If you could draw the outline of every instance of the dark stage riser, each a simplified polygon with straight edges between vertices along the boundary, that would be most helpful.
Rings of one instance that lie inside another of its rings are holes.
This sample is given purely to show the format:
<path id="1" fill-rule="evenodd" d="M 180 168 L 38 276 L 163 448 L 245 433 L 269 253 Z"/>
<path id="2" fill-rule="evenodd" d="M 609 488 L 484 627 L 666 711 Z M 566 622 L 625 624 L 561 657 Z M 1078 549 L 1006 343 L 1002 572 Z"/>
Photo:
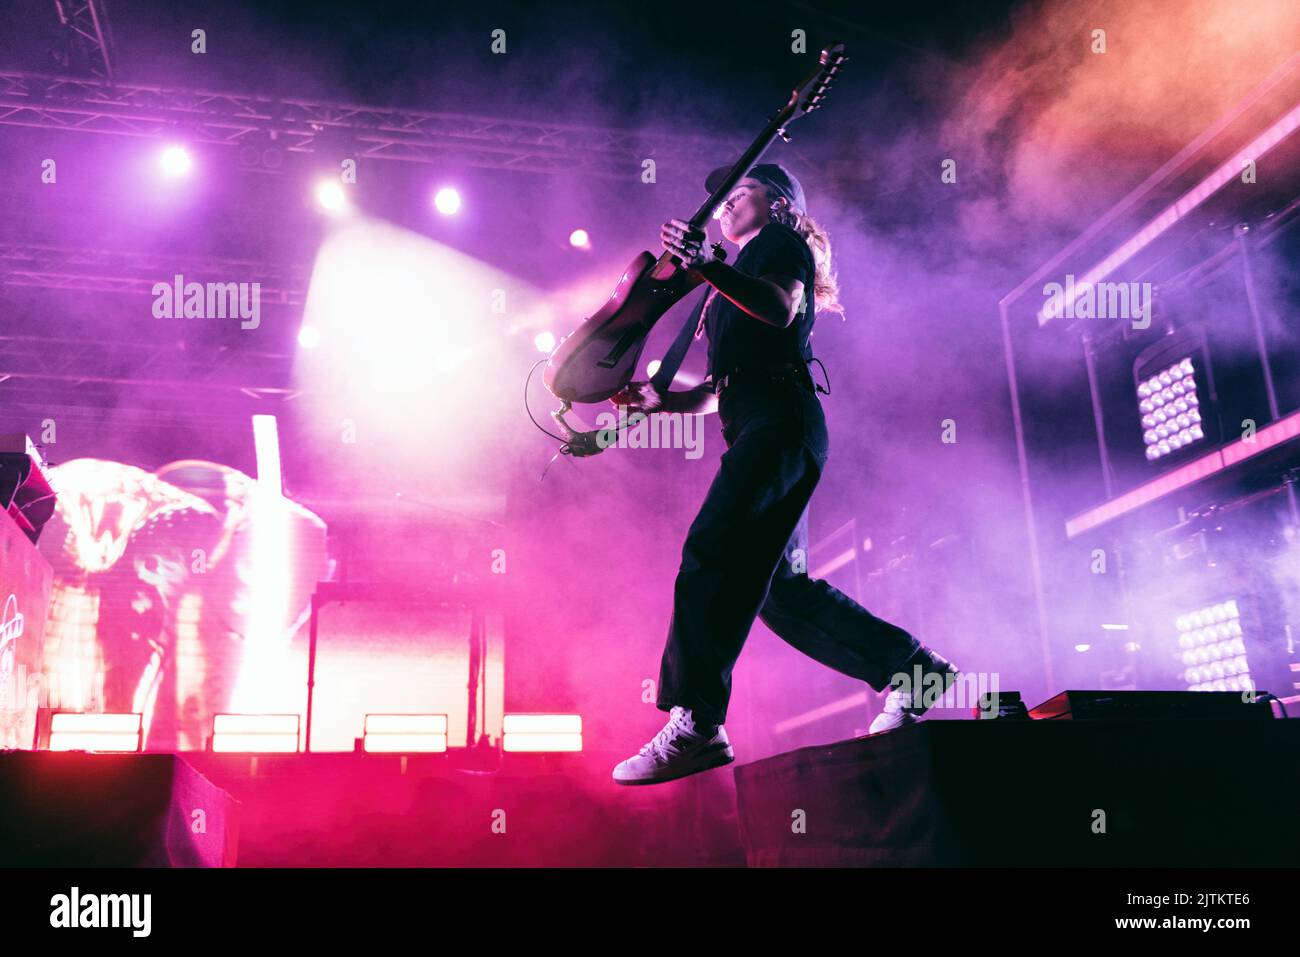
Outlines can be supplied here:
<path id="1" fill-rule="evenodd" d="M 735 772 L 740 830 L 750 866 L 1296 866 L 1300 861 L 1300 820 L 1293 812 L 1300 785 L 1300 722 L 1287 720 L 955 721 L 932 720 L 887 734 L 790 752 L 740 767 Z M 1096 811 L 1104 811 L 1105 833 L 1094 833 Z M 807 832 L 795 833 L 800 810 Z"/>
<path id="2" fill-rule="evenodd" d="M 0 753 L 0 867 L 234 867 L 237 859 L 239 804 L 229 794 L 211 783 L 177 754 L 92 754 L 81 752 L 13 751 Z"/>

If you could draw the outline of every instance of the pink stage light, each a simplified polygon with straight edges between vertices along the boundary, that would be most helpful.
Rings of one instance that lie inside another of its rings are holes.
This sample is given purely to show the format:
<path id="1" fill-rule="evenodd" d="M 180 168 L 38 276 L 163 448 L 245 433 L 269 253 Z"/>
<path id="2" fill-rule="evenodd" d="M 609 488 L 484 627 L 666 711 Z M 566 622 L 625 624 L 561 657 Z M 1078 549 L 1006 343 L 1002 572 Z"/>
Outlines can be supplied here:
<path id="1" fill-rule="evenodd" d="M 166 148 L 160 156 L 160 165 L 165 175 L 171 178 L 180 178 L 188 174 L 192 167 L 192 161 L 190 155 L 182 146 L 173 145 Z"/>
<path id="2" fill-rule="evenodd" d="M 438 212 L 444 215 L 454 215 L 461 207 L 461 197 L 457 190 L 449 187 L 445 187 L 438 190 L 434 198 L 434 205 Z"/>
<path id="3" fill-rule="evenodd" d="M 555 349 L 556 341 L 554 334 L 549 331 L 544 331 L 537 334 L 534 339 L 535 345 L 539 352 L 549 355 Z"/>
<path id="4" fill-rule="evenodd" d="M 578 248 L 590 248 L 590 240 L 589 235 L 585 229 L 576 229 L 571 232 L 569 239 L 571 246 Z"/>
<path id="5" fill-rule="evenodd" d="M 252 419 L 257 481 L 245 507 L 251 521 L 248 562 L 239 567 L 239 573 L 248 590 L 244 661 L 232 700 L 232 707 L 246 714 L 278 706 L 277 675 L 282 674 L 289 653 L 290 637 L 284 630 L 284 622 L 291 618 L 288 598 L 292 573 L 290 561 L 290 517 L 284 497 L 277 421 L 274 415 L 253 415 Z"/>
<path id="6" fill-rule="evenodd" d="M 142 713 L 72 713 L 64 712 L 52 714 L 48 749 L 55 751 L 84 750 L 90 751 L 135 752 L 142 750 Z"/>
<path id="7" fill-rule="evenodd" d="M 305 349 L 311 349 L 319 345 L 320 339 L 320 335 L 319 330 L 315 327 L 306 325 L 301 327 L 298 336 L 298 342 L 300 346 Z"/>
<path id="8" fill-rule="evenodd" d="M 503 750 L 517 752 L 553 752 L 582 750 L 582 720 L 579 714 L 505 714 L 503 720 Z"/>
<path id="9" fill-rule="evenodd" d="M 1300 412 L 1296 412 L 1260 430 L 1251 440 L 1240 439 L 1221 449 L 1210 452 L 1106 502 L 1066 521 L 1067 538 L 1072 538 L 1216 473 L 1275 446 L 1300 436 Z"/>
<path id="10" fill-rule="evenodd" d="M 448 719 L 446 714 L 367 714 L 364 719 L 363 750 L 372 753 L 415 753 L 419 752 L 438 753 L 447 751 Z"/>
<path id="11" fill-rule="evenodd" d="M 342 185 L 337 180 L 321 180 L 317 185 L 315 194 L 318 205 L 325 211 L 331 213 L 339 213 L 347 207 L 347 198 Z"/>
<path id="12" fill-rule="evenodd" d="M 257 480 L 262 488 L 268 489 L 276 495 L 282 494 L 282 484 L 280 451 L 277 420 L 275 415 L 252 415 L 255 453 L 257 466 Z"/>
<path id="13" fill-rule="evenodd" d="M 253 753 L 264 752 L 293 753 L 298 751 L 300 716 L 296 714 L 239 714 L 225 713 L 214 715 L 211 748 L 212 752 L 237 753 Z"/>

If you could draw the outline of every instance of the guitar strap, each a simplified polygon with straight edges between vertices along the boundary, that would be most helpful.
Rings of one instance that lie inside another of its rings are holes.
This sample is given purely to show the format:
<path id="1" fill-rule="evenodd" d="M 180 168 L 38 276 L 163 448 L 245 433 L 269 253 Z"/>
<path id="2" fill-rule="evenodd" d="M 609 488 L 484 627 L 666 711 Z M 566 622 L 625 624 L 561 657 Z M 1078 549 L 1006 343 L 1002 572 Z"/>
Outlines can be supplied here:
<path id="1" fill-rule="evenodd" d="M 681 328 L 668 351 L 661 361 L 659 367 L 650 380 L 655 390 L 661 393 L 667 392 L 673 381 L 691 345 L 712 286 L 707 283 L 702 283 L 703 288 L 698 303 Z"/>

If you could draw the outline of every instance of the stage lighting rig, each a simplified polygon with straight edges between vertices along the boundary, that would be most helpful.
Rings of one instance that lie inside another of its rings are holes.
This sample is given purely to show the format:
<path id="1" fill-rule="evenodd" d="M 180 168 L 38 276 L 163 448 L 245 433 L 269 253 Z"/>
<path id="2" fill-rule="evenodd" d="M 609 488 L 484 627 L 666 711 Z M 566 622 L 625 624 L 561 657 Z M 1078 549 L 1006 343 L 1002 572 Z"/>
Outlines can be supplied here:
<path id="1" fill-rule="evenodd" d="M 1219 441 L 1221 433 L 1218 423 L 1217 400 L 1206 338 L 1200 327 L 1190 326 L 1169 334 L 1142 351 L 1134 361 L 1133 376 L 1137 407 L 1146 460 L 1162 467 L 1183 458 L 1188 449 L 1199 453 Z"/>

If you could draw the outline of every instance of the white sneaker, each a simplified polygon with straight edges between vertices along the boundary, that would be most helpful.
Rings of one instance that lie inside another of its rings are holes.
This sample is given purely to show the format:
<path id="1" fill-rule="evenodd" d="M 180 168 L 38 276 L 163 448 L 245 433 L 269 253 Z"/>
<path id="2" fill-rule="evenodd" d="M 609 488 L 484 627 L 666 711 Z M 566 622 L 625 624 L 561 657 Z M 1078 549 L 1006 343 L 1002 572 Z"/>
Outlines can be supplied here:
<path id="1" fill-rule="evenodd" d="M 918 723 L 919 719 L 911 707 L 912 697 L 909 691 L 892 690 L 887 695 L 881 710 L 871 722 L 867 734 L 871 735 Z"/>
<path id="2" fill-rule="evenodd" d="M 653 784 L 683 777 L 730 763 L 734 760 L 734 753 L 723 727 L 719 725 L 711 736 L 697 731 L 691 711 L 685 707 L 675 706 L 671 709 L 669 721 L 663 729 L 634 756 L 618 764 L 613 771 L 613 779 L 616 783 L 628 785 Z"/>
<path id="3" fill-rule="evenodd" d="M 868 729 L 868 735 L 875 734 L 918 723 L 920 717 L 930 707 L 921 688 L 915 697 L 910 689 L 897 688 L 888 692 L 880 713 L 876 715 Z M 921 673 L 924 677 L 935 672 L 943 677 L 945 693 L 960 672 L 949 660 L 928 649 L 923 649 L 929 660 Z M 914 678 L 914 672 L 903 672 Z"/>

